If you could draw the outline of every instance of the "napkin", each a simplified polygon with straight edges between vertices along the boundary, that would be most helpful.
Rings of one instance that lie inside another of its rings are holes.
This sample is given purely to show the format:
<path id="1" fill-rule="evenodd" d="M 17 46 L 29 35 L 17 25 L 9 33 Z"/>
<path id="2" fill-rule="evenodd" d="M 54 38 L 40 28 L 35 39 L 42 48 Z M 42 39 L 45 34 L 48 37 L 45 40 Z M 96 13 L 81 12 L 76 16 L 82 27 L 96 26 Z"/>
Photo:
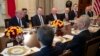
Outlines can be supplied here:
<path id="1" fill-rule="evenodd" d="M 30 49 L 34 52 L 37 52 L 41 50 L 37 47 L 34 47 Z"/>
<path id="2" fill-rule="evenodd" d="M 65 35 L 62 37 L 72 40 L 73 38 L 73 36 L 71 35 Z"/>
<path id="3" fill-rule="evenodd" d="M 0 33 L 0 37 L 3 37 L 4 35 L 4 33 Z"/>

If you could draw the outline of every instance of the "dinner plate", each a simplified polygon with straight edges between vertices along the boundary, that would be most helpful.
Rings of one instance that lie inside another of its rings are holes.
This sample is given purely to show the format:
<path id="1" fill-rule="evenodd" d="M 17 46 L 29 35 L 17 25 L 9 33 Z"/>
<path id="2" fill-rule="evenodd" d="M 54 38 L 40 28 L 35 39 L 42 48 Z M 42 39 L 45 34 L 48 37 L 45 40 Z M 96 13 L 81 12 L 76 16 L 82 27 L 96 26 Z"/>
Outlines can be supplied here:
<path id="1" fill-rule="evenodd" d="M 58 36 L 60 37 L 55 36 L 57 37 L 54 37 L 54 41 L 55 43 L 59 42 L 63 42 L 61 43 L 66 42 L 66 39 L 62 37 Z"/>
<path id="2" fill-rule="evenodd" d="M 73 37 L 72 35 L 64 35 L 63 37 L 67 39 L 71 39 L 72 41 Z"/>
<path id="3" fill-rule="evenodd" d="M 80 31 L 78 30 L 73 30 L 70 32 L 74 35 L 76 35 L 80 33 Z"/>
<path id="4" fill-rule="evenodd" d="M 22 55 L 26 53 L 27 53 L 28 48 L 27 48 L 23 46 L 14 46 L 16 47 L 12 47 L 8 49 L 7 53 L 10 55 Z"/>

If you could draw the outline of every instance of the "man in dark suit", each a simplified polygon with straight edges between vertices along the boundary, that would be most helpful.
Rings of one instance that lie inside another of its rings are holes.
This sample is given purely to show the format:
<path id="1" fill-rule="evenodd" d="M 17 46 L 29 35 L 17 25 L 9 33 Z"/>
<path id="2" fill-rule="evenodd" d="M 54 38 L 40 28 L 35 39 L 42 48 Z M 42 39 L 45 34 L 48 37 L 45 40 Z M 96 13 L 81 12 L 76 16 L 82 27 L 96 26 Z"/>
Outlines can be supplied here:
<path id="1" fill-rule="evenodd" d="M 78 16 L 78 5 L 76 4 L 74 4 L 72 10 L 71 11 L 75 19 L 76 16 L 77 18 Z"/>
<path id="2" fill-rule="evenodd" d="M 89 17 L 93 17 L 94 15 L 92 9 L 92 7 L 91 6 L 87 6 L 84 12 L 82 13 L 88 15 Z"/>
<path id="3" fill-rule="evenodd" d="M 92 34 L 94 36 L 92 37 L 96 37 L 100 36 L 100 28 L 98 31 Z"/>
<path id="4" fill-rule="evenodd" d="M 65 13 L 61 14 L 60 14 L 62 19 L 64 19 L 68 21 L 69 20 L 74 20 L 75 16 L 75 13 L 74 12 L 69 10 L 69 8 L 65 8 Z"/>
<path id="5" fill-rule="evenodd" d="M 37 14 L 36 15 L 32 17 L 31 22 L 32 22 L 32 26 L 42 26 L 46 24 L 47 24 L 46 18 L 43 14 L 43 8 L 41 7 L 40 6 L 37 10 Z"/>
<path id="6" fill-rule="evenodd" d="M 26 8 L 22 8 L 22 10 L 24 14 L 23 21 L 24 19 L 26 23 L 29 23 L 29 17 L 27 13 L 27 9 Z"/>
<path id="7" fill-rule="evenodd" d="M 71 43 L 66 46 L 68 47 L 66 48 L 71 49 L 72 53 L 72 56 L 84 56 L 84 51 L 85 47 L 84 49 L 86 41 L 92 38 L 88 38 L 92 35 L 91 34 L 88 29 L 88 28 L 90 24 L 90 20 L 88 16 L 87 15 L 83 15 L 78 19 L 76 19 L 75 24 L 80 31 L 80 33 L 74 36 L 74 37 Z"/>
<path id="8" fill-rule="evenodd" d="M 54 37 L 54 32 L 52 28 L 48 26 L 44 26 L 40 27 L 37 31 L 37 35 L 39 42 L 40 40 L 40 44 L 41 46 L 40 51 L 37 52 L 32 55 L 34 56 L 58 56 L 63 53 L 64 50 L 66 49 L 67 43 L 60 44 L 54 47 L 52 45 Z"/>
<path id="9" fill-rule="evenodd" d="M 51 14 L 50 14 L 45 17 L 49 20 L 48 21 L 58 20 L 56 19 L 62 20 L 64 19 L 61 19 L 60 13 L 59 15 L 57 12 L 57 8 L 52 8 L 51 10 Z"/>
<path id="10" fill-rule="evenodd" d="M 72 42 L 68 44 L 67 43 L 56 45 L 58 46 L 52 47 L 52 44 L 54 36 L 54 32 L 52 32 L 52 29 L 48 27 L 44 26 L 46 27 L 41 27 L 39 30 L 38 28 L 37 35 L 41 45 L 41 50 L 40 51 L 33 54 L 33 56 L 57 56 L 63 52 L 63 51 L 67 49 L 71 49 L 72 53 L 72 56 L 83 56 L 84 54 L 84 52 L 83 52 L 85 48 L 84 48 L 86 41 L 87 40 L 91 39 L 88 37 L 91 36 L 90 31 L 89 33 L 88 28 L 90 24 L 90 20 L 88 16 L 84 15 L 79 18 L 81 19 L 77 19 L 75 23 L 78 28 L 80 31 L 80 33 L 79 34 L 74 36 Z"/>
<path id="11" fill-rule="evenodd" d="M 26 29 L 27 25 L 26 22 L 22 19 L 23 17 L 23 12 L 21 11 L 16 11 L 16 16 L 11 19 L 9 23 L 9 26 L 16 26 L 25 27 Z"/>

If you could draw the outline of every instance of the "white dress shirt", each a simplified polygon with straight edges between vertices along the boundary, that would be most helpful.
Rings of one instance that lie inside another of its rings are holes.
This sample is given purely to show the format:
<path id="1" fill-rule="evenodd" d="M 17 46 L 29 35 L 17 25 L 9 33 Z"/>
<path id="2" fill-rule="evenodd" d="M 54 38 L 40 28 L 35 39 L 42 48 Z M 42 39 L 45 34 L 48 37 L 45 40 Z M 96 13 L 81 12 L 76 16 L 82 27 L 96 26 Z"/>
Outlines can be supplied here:
<path id="1" fill-rule="evenodd" d="M 40 22 L 43 27 L 44 24 L 43 17 L 40 15 L 38 15 L 39 17 Z"/>
<path id="2" fill-rule="evenodd" d="M 70 19 L 68 17 L 68 13 L 65 13 L 65 18 L 68 19 Z"/>
<path id="3" fill-rule="evenodd" d="M 54 19 L 57 20 L 57 18 L 56 14 L 53 14 Z"/>

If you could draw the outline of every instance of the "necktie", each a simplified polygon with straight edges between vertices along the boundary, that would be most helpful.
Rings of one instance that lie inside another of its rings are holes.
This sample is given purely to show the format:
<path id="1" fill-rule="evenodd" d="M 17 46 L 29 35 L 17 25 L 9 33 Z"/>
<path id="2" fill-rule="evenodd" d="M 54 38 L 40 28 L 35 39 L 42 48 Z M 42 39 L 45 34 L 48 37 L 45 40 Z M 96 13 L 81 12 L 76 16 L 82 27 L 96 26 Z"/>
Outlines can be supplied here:
<path id="1" fill-rule="evenodd" d="M 68 14 L 65 13 L 65 19 L 68 20 L 69 18 L 68 19 Z"/>
<path id="2" fill-rule="evenodd" d="M 19 24 L 21 28 L 22 26 L 22 21 L 23 20 L 19 19 Z"/>
<path id="3" fill-rule="evenodd" d="M 43 17 L 41 16 L 40 15 L 40 20 L 42 27 L 44 24 Z"/>

